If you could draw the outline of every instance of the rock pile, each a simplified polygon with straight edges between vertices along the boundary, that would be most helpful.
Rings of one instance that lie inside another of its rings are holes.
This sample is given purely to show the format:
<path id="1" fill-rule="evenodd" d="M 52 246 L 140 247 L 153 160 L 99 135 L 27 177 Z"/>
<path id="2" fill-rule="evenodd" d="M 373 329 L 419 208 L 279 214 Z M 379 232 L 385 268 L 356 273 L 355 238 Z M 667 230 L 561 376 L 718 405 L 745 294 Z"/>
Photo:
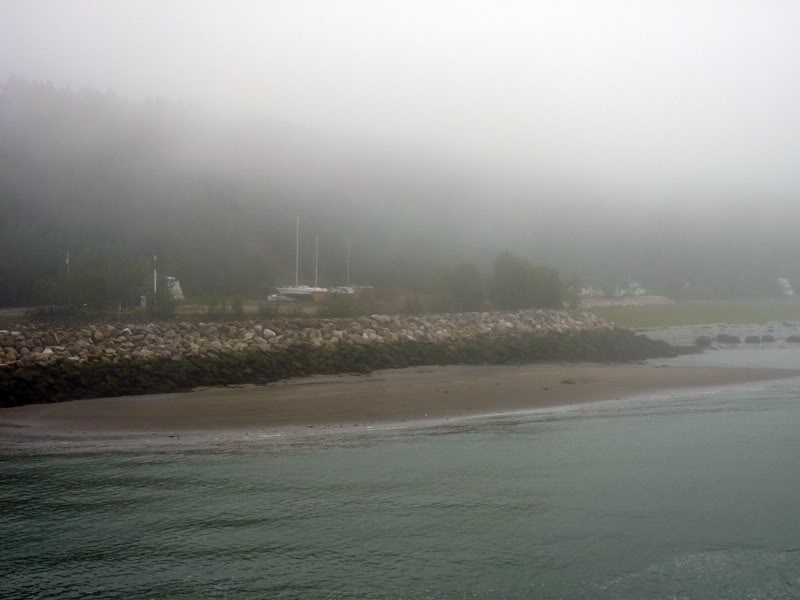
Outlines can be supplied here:
<path id="1" fill-rule="evenodd" d="M 351 319 L 290 319 L 231 322 L 163 322 L 159 323 L 76 326 L 38 326 L 34 324 L 19 325 L 10 330 L 0 330 L 0 368 L 15 368 L 66 362 L 81 365 L 95 362 L 112 364 L 132 360 L 167 359 L 178 361 L 187 358 L 227 352 L 278 352 L 297 345 L 326 348 L 335 348 L 347 345 L 380 345 L 409 342 L 452 344 L 471 339 L 502 336 L 541 335 L 612 329 L 609 324 L 592 313 L 578 311 L 530 310 L 504 313 L 469 313 L 410 316 L 377 315 Z"/>
<path id="2" fill-rule="evenodd" d="M 81 327 L 25 325 L 0 333 L 0 407 L 88 398 L 184 391 L 197 387 L 252 383 L 261 384 L 298 376 L 359 372 L 424 365 L 463 364 L 501 364 L 546 361 L 633 361 L 675 355 L 678 350 L 667 343 L 613 327 L 593 314 L 579 312 L 527 311 L 511 313 L 483 313 L 413 316 L 375 316 L 352 319 L 252 321 L 216 323 L 168 322 L 140 325 L 100 325 Z"/>

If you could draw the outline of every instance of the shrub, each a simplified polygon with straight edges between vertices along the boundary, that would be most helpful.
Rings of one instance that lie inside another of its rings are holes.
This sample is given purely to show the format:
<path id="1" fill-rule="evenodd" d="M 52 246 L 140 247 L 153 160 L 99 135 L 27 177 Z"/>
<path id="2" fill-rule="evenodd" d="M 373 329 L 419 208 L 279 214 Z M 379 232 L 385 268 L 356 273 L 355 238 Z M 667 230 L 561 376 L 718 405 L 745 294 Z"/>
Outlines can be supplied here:
<path id="1" fill-rule="evenodd" d="M 334 294 L 325 298 L 322 302 L 318 313 L 320 317 L 326 318 L 353 317 L 359 314 L 357 309 L 354 295 L 350 294 Z"/>
<path id="2" fill-rule="evenodd" d="M 280 315 L 277 308 L 275 305 L 265 302 L 260 302 L 258 309 L 259 315 L 264 318 L 274 318 Z"/>
<path id="3" fill-rule="evenodd" d="M 149 295 L 146 307 L 146 314 L 151 318 L 168 318 L 176 316 L 177 302 L 173 297 L 171 292 L 164 283 L 158 287 L 157 295 L 154 299 L 153 293 Z"/>
<path id="4" fill-rule="evenodd" d="M 240 320 L 244 317 L 245 313 L 244 306 L 241 298 L 238 297 L 233 300 L 231 309 L 233 314 L 235 318 Z"/>
<path id="5" fill-rule="evenodd" d="M 229 315 L 229 309 L 225 300 L 221 299 L 215 298 L 209 304 L 206 310 L 207 318 L 211 320 L 223 320 Z"/>
<path id="6" fill-rule="evenodd" d="M 444 312 L 469 312 L 483 310 L 485 302 L 484 286 L 479 269 L 472 263 L 463 263 L 453 268 L 444 270 L 439 273 L 433 286 L 434 292 L 434 305 L 436 310 Z"/>

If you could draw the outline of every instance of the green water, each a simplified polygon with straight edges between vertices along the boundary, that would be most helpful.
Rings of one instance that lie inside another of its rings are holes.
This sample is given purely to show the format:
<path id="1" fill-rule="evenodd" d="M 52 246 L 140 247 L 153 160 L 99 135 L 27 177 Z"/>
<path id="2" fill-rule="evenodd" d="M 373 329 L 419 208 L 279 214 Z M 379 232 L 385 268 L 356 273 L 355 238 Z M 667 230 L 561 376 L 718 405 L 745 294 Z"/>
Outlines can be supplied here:
<path id="1" fill-rule="evenodd" d="M 6 600 L 29 598 L 201 599 L 206 598 L 465 598 L 763 599 L 800 598 L 800 381 L 789 380 L 720 390 L 684 392 L 551 412 L 462 421 L 431 428 L 308 437 L 233 441 L 197 440 L 150 447 L 17 446 L 4 448 L 0 474 L 0 597 Z"/>

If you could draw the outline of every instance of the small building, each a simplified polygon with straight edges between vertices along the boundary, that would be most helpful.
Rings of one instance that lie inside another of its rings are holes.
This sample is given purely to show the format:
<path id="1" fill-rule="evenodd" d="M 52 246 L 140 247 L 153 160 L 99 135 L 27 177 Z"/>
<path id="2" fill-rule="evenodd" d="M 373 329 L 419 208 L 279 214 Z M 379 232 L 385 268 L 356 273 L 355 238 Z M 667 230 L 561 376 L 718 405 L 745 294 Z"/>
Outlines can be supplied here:
<path id="1" fill-rule="evenodd" d="M 183 302 L 185 298 L 181 288 L 180 282 L 177 278 L 170 276 L 165 277 L 166 288 L 170 294 L 173 300 L 177 302 Z"/>
<path id="2" fill-rule="evenodd" d="M 589 297 L 593 298 L 600 297 L 604 297 L 605 293 L 601 289 L 595 288 L 590 284 L 580 289 L 578 295 L 581 297 Z"/>
<path id="3" fill-rule="evenodd" d="M 647 290 L 641 286 L 640 282 L 634 281 L 629 281 L 626 285 L 615 289 L 614 294 L 615 297 L 639 297 L 647 295 Z"/>
<path id="4" fill-rule="evenodd" d="M 783 277 L 779 277 L 777 281 L 778 281 L 779 288 L 783 296 L 794 296 L 795 294 L 793 287 L 788 279 Z"/>

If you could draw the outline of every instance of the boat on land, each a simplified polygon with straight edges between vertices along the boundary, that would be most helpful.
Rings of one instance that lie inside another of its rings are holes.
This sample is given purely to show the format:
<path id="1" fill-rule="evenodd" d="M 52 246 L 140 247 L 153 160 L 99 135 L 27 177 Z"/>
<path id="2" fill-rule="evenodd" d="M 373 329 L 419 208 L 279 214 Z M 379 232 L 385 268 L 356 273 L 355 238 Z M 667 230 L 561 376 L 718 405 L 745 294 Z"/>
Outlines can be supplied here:
<path id="1" fill-rule="evenodd" d="M 344 295 L 350 295 L 355 293 L 355 287 L 351 286 L 340 286 L 338 287 L 334 287 L 329 290 L 331 294 Z"/>
<path id="2" fill-rule="evenodd" d="M 303 285 L 296 285 L 294 286 L 275 287 L 278 295 L 287 297 L 298 296 L 310 296 L 316 293 L 327 293 L 330 291 L 326 288 Z"/>
<path id="3" fill-rule="evenodd" d="M 328 288 L 323 288 L 318 286 L 318 253 L 319 245 L 317 236 L 315 243 L 315 286 L 300 285 L 299 280 L 299 215 L 296 219 L 296 241 L 295 264 L 295 281 L 294 285 L 278 287 L 274 288 L 278 294 L 274 294 L 270 297 L 277 301 L 282 297 L 291 299 L 301 297 L 310 297 L 315 294 L 328 293 Z"/>
<path id="4" fill-rule="evenodd" d="M 356 293 L 356 289 L 370 286 L 355 286 L 350 284 L 350 244 L 347 245 L 347 285 L 327 288 L 318 286 L 319 246 L 318 236 L 315 240 L 315 274 L 313 286 L 301 285 L 299 281 L 299 217 L 297 217 L 296 224 L 295 280 L 294 285 L 288 285 L 274 288 L 276 293 L 269 296 L 269 301 L 291 301 L 301 299 L 309 299 L 317 294 L 351 295 Z"/>

